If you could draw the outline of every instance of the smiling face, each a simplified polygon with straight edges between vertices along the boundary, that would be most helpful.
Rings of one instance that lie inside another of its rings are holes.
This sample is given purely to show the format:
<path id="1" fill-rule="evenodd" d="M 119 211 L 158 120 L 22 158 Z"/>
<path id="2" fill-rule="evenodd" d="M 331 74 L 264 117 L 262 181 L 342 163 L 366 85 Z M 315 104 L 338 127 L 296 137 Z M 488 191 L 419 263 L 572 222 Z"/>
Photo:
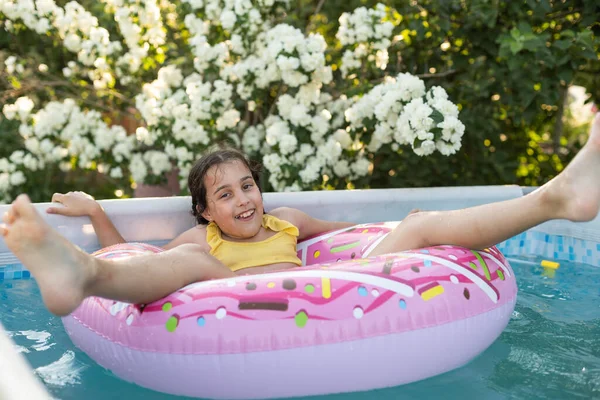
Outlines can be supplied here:
<path id="1" fill-rule="evenodd" d="M 213 221 L 217 224 L 224 235 L 236 239 L 249 239 L 259 233 L 262 225 L 263 211 L 263 203 L 261 193 L 248 168 L 242 162 L 235 160 L 210 167 L 204 178 L 204 184 L 206 188 L 206 197 L 207 207 L 201 215 L 209 221 Z"/>

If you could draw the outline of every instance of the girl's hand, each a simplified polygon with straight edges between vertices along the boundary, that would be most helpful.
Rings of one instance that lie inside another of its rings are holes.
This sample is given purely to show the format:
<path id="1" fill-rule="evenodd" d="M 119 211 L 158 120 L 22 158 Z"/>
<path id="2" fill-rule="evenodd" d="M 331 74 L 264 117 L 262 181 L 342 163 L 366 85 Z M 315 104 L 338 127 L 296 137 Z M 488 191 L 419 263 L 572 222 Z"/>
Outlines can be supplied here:
<path id="1" fill-rule="evenodd" d="M 93 197 L 83 192 L 69 192 L 65 194 L 55 193 L 52 197 L 52 202 L 59 203 L 65 207 L 49 207 L 46 212 L 50 214 L 56 214 L 68 216 L 92 216 L 102 209 L 99 204 L 95 201 Z"/>

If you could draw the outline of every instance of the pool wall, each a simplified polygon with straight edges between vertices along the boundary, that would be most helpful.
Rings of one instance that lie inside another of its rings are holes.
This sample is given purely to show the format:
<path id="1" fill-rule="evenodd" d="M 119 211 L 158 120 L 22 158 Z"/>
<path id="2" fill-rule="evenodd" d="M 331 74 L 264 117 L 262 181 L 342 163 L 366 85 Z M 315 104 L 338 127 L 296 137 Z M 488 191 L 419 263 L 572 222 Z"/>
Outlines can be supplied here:
<path id="1" fill-rule="evenodd" d="M 264 193 L 264 199 L 266 211 L 282 206 L 293 207 L 325 220 L 343 220 L 359 223 L 379 221 L 402 220 L 412 209 L 431 210 L 451 210 L 479 205 L 523 196 L 535 189 L 509 185 L 505 186 L 492 186 L 365 190 L 347 191 L 328 191 L 289 193 Z M 126 241 L 137 241 L 160 245 L 166 243 L 195 224 L 191 212 L 191 201 L 189 197 L 172 197 L 168 198 L 151 198 L 99 201 Z M 561 220 L 545 223 L 502 243 L 497 247 L 507 255 L 529 255 L 580 262 L 600 266 L 600 216 L 593 221 L 585 223 L 573 223 Z M 90 252 L 101 248 L 88 217 L 67 217 L 46 214 L 46 210 L 52 203 L 39 203 L 34 205 L 50 225 L 68 239 L 86 251 Z M 0 238 L 0 280 L 29 278 L 29 274 L 7 248 L 2 238 Z M 9 205 L 0 205 L 0 215 L 8 210 Z"/>

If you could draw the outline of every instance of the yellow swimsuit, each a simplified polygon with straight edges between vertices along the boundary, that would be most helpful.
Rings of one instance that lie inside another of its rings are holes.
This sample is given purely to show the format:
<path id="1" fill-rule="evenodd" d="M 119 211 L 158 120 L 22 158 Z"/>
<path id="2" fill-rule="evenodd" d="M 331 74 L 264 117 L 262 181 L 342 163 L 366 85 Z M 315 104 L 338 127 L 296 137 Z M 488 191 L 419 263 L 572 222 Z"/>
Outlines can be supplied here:
<path id="1" fill-rule="evenodd" d="M 293 224 L 264 213 L 262 221 L 262 226 L 278 233 L 260 242 L 234 242 L 223 239 L 220 229 L 214 222 L 210 222 L 207 227 L 207 242 L 211 248 L 210 253 L 233 271 L 237 271 L 246 268 L 286 262 L 302 265 L 301 261 L 298 257 L 296 248 L 299 231 Z"/>

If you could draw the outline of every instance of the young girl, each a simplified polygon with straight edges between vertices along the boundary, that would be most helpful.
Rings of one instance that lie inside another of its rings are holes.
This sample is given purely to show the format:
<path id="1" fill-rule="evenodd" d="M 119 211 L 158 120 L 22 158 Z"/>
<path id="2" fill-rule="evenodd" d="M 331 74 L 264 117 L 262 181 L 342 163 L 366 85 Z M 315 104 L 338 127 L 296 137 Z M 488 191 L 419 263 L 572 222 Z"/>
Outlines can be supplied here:
<path id="1" fill-rule="evenodd" d="M 161 298 L 184 286 L 197 281 L 232 277 L 240 273 L 260 273 L 294 267 L 301 264 L 296 255 L 296 241 L 312 235 L 354 225 L 349 223 L 318 220 L 298 210 L 280 207 L 265 215 L 256 171 L 239 152 L 221 151 L 203 157 L 193 168 L 188 181 L 193 201 L 192 212 L 200 225 L 185 232 L 165 246 L 165 252 L 114 260 L 98 259 L 82 251 L 57 233 L 38 214 L 26 195 L 19 196 L 4 217 L 5 226 L 0 228 L 7 245 L 31 272 L 39 284 L 43 299 L 50 311 L 58 315 L 68 315 L 88 296 L 97 296 L 132 303 L 148 303 Z M 368 256 L 374 256 L 411 249 L 445 244 L 477 249 L 489 247 L 550 219 L 567 219 L 573 221 L 587 221 L 596 217 L 600 206 L 600 115 L 596 114 L 587 144 L 560 175 L 527 196 L 506 201 L 459 210 L 436 212 L 419 212 L 411 214 L 379 243 Z M 96 202 L 80 193 L 54 196 L 53 201 L 62 202 L 65 208 L 50 208 L 50 212 L 68 215 L 89 215 L 103 246 L 125 242 Z"/>

